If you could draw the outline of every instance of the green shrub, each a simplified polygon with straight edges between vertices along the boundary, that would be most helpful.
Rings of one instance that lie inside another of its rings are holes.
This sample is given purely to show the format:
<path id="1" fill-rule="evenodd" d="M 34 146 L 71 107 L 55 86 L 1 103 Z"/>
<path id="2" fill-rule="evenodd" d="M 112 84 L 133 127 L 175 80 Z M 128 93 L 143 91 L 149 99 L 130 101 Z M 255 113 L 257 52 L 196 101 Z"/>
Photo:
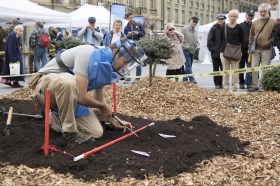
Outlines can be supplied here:
<path id="1" fill-rule="evenodd" d="M 266 71 L 266 72 L 263 76 L 262 81 L 262 85 L 263 89 L 269 91 L 267 90 L 276 91 L 280 92 L 280 66 L 277 66 L 270 70 Z"/>
<path id="2" fill-rule="evenodd" d="M 147 61 L 146 59 L 145 63 L 149 64 L 149 86 L 153 85 L 152 84 L 152 79 L 155 75 L 156 69 L 156 65 L 159 64 L 166 64 L 166 60 L 172 58 L 172 55 L 174 51 L 172 42 L 162 35 L 163 36 L 157 35 L 153 36 L 147 36 L 139 41 L 137 42 L 140 44 L 147 56 Z"/>
<path id="3" fill-rule="evenodd" d="M 82 45 L 82 41 L 80 39 L 72 38 L 63 38 L 63 40 L 61 41 L 56 42 L 55 44 L 57 48 L 65 49 L 69 49 L 77 46 Z"/>

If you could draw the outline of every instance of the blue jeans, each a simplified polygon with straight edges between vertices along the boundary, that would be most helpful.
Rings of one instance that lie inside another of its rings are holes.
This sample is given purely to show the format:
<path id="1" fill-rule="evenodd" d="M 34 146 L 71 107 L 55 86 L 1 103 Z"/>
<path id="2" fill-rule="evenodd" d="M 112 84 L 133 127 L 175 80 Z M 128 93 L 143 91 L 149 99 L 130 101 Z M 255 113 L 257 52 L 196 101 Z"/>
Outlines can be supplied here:
<path id="1" fill-rule="evenodd" d="M 248 86 L 252 86 L 252 72 L 247 72 L 245 78 L 245 84 Z M 251 61 L 250 64 L 247 60 L 246 63 L 247 68 L 251 68 Z"/>
<path id="2" fill-rule="evenodd" d="M 48 60 L 47 52 L 48 48 L 47 47 L 43 48 L 45 47 L 41 47 L 38 45 L 35 46 L 34 55 L 34 62 L 36 70 L 37 71 L 38 71 L 47 64 Z M 41 66 L 41 62 L 42 60 L 42 64 Z"/>
<path id="3" fill-rule="evenodd" d="M 142 66 L 140 65 L 139 64 L 136 68 L 136 76 L 141 76 L 142 72 Z"/>
<path id="4" fill-rule="evenodd" d="M 189 49 L 184 49 L 183 47 L 183 52 L 186 60 L 185 65 L 185 74 L 190 74 L 194 73 L 192 71 L 192 66 L 193 62 L 194 54 L 191 53 L 187 50 Z M 184 76 L 183 81 L 187 81 L 189 80 L 190 82 L 195 81 L 194 77 L 192 76 L 188 76 L 190 77 L 185 77 Z"/>

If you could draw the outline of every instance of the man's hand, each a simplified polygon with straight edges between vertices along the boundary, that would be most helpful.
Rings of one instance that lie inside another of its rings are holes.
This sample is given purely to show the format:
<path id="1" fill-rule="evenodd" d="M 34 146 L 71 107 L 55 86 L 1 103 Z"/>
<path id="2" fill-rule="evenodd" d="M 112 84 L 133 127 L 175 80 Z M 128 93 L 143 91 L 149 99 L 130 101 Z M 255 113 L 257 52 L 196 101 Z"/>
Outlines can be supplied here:
<path id="1" fill-rule="evenodd" d="M 102 115 L 108 119 L 112 118 L 112 108 L 107 104 L 105 104 L 101 109 L 100 107 L 100 111 Z"/>
<path id="2" fill-rule="evenodd" d="M 92 25 L 90 24 L 89 24 L 85 27 L 88 28 L 93 31 L 94 31 L 94 29 Z"/>
<path id="3" fill-rule="evenodd" d="M 140 33 L 136 31 L 133 31 L 134 36 L 135 35 L 138 35 Z"/>
<path id="4" fill-rule="evenodd" d="M 123 122 L 124 125 L 125 123 L 125 126 L 120 124 L 120 122 L 119 122 L 114 118 L 110 118 L 108 121 L 116 127 L 116 128 L 121 129 L 125 129 L 126 127 L 126 126 L 130 128 L 131 130 L 132 128 L 132 127 L 131 123 L 125 121 L 121 121 Z"/>

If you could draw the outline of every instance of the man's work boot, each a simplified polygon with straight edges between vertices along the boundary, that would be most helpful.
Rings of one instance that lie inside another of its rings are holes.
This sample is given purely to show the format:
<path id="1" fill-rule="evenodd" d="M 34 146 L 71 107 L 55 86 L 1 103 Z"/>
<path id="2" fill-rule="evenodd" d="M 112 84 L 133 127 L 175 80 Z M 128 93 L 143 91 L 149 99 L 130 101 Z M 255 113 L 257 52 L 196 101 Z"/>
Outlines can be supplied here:
<path id="1" fill-rule="evenodd" d="M 79 144 L 85 143 L 87 144 L 91 144 L 95 142 L 95 140 L 91 135 L 85 134 L 79 131 L 72 133 L 63 132 L 63 138 L 70 141 L 73 141 Z"/>

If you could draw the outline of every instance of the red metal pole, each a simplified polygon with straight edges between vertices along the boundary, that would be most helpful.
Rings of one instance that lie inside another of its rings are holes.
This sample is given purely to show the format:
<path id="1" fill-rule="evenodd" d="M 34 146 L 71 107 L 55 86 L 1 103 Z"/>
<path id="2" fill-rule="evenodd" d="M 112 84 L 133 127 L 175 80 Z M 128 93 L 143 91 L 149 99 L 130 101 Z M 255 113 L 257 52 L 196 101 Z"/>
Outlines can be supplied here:
<path id="1" fill-rule="evenodd" d="M 151 123 L 147 125 L 134 131 L 134 132 L 133 134 L 132 132 L 125 135 L 112 141 L 107 143 L 103 145 L 93 149 L 78 156 L 74 158 L 74 161 L 77 161 L 84 158 L 88 157 L 88 156 L 101 150 L 116 143 L 121 141 L 131 136 L 135 133 L 145 129 L 146 128 L 151 126 L 155 124 L 153 123 Z"/>
<path id="2" fill-rule="evenodd" d="M 48 87 L 46 90 L 45 108 L 45 134 L 44 149 L 44 153 L 46 157 L 49 153 L 49 120 L 50 104 L 50 91 Z"/>
<path id="3" fill-rule="evenodd" d="M 117 102 L 116 89 L 116 83 L 117 82 L 113 83 L 112 87 L 113 85 L 113 98 L 114 110 L 114 114 L 117 114 Z"/>

